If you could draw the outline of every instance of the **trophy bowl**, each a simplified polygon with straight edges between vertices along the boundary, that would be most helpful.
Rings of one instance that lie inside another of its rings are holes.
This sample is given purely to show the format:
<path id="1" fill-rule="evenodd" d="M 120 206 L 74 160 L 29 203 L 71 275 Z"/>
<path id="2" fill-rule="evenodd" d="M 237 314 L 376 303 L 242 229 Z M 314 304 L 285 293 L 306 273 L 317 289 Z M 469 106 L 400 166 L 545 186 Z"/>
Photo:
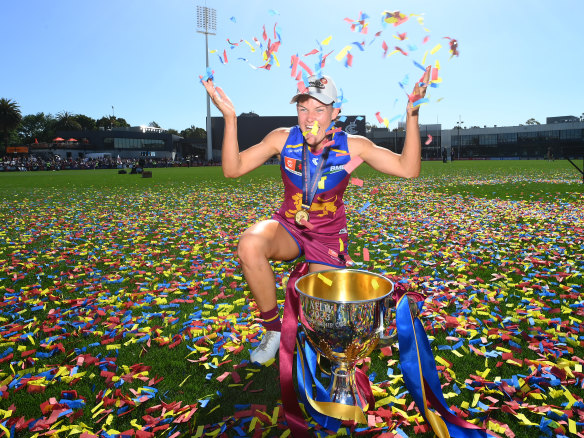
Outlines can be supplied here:
<path id="1" fill-rule="evenodd" d="M 390 280 L 380 275 L 366 271 L 349 269 L 334 269 L 310 273 L 298 279 L 295 286 L 300 298 L 299 318 L 307 338 L 315 350 L 331 362 L 331 378 L 328 390 L 331 402 L 357 406 L 362 409 L 367 405 L 355 382 L 355 368 L 356 362 L 368 356 L 381 340 L 385 346 L 395 341 L 395 335 L 387 337 L 384 333 L 393 316 L 392 310 L 395 304 L 392 294 L 394 285 Z"/>

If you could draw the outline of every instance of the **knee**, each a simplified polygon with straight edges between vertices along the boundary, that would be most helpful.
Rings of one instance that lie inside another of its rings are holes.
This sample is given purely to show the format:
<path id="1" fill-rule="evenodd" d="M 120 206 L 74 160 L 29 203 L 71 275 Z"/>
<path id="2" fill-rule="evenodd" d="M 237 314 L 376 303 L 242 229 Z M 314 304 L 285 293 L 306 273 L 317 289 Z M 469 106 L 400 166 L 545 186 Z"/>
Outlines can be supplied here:
<path id="1" fill-rule="evenodd" d="M 263 240 L 258 236 L 251 234 L 244 234 L 240 237 L 237 249 L 237 254 L 242 264 L 248 265 L 263 259 L 266 258 L 265 250 Z"/>

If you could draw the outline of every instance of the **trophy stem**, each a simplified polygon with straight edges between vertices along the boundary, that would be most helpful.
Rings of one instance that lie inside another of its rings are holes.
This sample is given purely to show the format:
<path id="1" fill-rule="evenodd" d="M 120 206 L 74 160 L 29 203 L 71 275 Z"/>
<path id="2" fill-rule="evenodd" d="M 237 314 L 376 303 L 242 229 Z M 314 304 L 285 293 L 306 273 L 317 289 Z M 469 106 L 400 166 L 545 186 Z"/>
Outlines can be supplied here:
<path id="1" fill-rule="evenodd" d="M 328 392 L 332 402 L 341 403 L 341 404 L 357 406 L 363 409 L 365 397 L 359 394 L 355 378 L 355 370 L 354 366 L 349 368 L 346 364 L 339 362 L 331 362 L 331 380 L 328 388 Z"/>

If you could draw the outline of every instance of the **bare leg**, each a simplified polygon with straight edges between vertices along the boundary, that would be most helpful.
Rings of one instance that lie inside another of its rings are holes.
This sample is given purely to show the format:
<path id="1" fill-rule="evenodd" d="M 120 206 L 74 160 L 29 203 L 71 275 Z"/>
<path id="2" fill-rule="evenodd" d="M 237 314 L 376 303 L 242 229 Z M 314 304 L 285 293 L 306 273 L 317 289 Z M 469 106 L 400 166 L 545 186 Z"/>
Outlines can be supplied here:
<path id="1" fill-rule="evenodd" d="M 291 260 L 299 255 L 298 245 L 281 224 L 274 220 L 266 220 L 255 224 L 244 232 L 240 238 L 238 246 L 238 253 L 244 275 L 260 311 L 265 312 L 274 308 L 277 303 L 275 281 L 273 272 L 269 260 Z"/>

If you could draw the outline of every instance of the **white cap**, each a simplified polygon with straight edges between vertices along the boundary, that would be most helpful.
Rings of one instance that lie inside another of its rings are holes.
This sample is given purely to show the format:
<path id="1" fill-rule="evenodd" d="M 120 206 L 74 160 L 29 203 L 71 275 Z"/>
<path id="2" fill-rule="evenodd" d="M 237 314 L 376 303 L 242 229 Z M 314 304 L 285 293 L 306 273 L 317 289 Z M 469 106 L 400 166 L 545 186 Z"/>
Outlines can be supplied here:
<path id="1" fill-rule="evenodd" d="M 290 103 L 295 103 L 300 97 L 305 95 L 313 97 L 326 105 L 335 103 L 337 100 L 337 89 L 332 79 L 327 76 L 322 76 L 320 77 L 313 75 L 308 78 L 309 86 L 303 90 L 298 90 L 296 95 L 291 99 Z"/>

